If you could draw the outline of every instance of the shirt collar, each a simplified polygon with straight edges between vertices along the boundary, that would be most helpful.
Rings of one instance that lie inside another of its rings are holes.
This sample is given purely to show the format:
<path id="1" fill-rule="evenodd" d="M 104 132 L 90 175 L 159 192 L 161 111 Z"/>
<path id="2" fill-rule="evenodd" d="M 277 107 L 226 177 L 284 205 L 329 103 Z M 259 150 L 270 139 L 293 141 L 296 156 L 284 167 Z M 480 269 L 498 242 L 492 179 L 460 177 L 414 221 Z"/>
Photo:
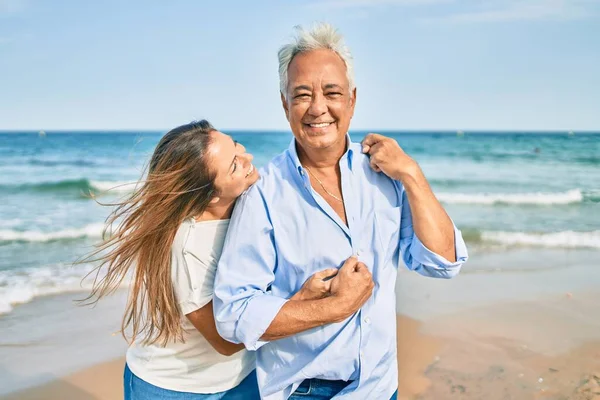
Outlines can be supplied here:
<path id="1" fill-rule="evenodd" d="M 296 147 L 296 142 L 295 137 L 293 137 L 288 148 L 288 153 L 292 161 L 297 172 L 301 175 L 303 174 L 303 167 L 299 160 Z M 346 151 L 342 156 L 340 161 L 347 159 L 349 169 L 352 170 L 353 159 L 354 155 L 353 144 L 351 140 L 350 136 L 347 132 L 346 137 Z"/>

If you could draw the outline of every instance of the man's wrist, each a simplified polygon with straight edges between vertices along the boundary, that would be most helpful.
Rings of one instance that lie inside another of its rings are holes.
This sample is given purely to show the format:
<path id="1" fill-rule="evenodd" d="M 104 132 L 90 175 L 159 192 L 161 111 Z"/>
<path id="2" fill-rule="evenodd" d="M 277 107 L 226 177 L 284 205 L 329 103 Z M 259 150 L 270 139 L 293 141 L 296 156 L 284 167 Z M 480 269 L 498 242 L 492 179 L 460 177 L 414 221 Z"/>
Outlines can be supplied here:
<path id="1" fill-rule="evenodd" d="M 332 295 L 321 300 L 327 304 L 323 304 L 328 311 L 327 316 L 330 322 L 341 322 L 353 313 L 348 308 L 347 300 L 345 301 L 337 295 Z"/>
<path id="2" fill-rule="evenodd" d="M 401 182 L 405 187 L 417 184 L 424 178 L 424 174 L 423 174 L 421 169 L 417 162 L 413 160 L 411 165 L 407 166 L 401 170 L 397 172 L 393 178 Z"/>
<path id="3" fill-rule="evenodd" d="M 306 300 L 306 299 L 303 294 L 303 292 L 304 291 L 300 290 L 292 296 L 289 300 L 298 301 L 302 301 Z"/>

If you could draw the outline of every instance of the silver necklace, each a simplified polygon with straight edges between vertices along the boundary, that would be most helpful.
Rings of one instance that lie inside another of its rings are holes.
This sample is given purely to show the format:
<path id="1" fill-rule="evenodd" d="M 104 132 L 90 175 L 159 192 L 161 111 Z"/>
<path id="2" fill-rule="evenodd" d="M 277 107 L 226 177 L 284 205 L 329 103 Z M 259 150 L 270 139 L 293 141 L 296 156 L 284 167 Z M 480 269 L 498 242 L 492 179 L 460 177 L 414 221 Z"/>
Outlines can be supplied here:
<path id="1" fill-rule="evenodd" d="M 304 168 L 309 172 L 309 174 L 312 176 L 316 179 L 322 188 L 328 195 L 332 197 L 336 200 L 343 203 L 343 200 L 338 197 L 327 190 L 321 180 L 313 174 L 311 170 L 307 167 Z"/>

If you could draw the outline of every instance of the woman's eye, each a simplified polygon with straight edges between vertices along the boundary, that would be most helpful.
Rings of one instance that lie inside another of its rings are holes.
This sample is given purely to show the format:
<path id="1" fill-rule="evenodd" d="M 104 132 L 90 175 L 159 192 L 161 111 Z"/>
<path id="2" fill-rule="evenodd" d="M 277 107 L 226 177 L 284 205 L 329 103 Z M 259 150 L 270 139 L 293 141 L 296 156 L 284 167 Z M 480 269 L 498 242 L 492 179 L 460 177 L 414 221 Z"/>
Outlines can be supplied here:
<path id="1" fill-rule="evenodd" d="M 233 167 L 233 169 L 232 173 L 235 173 L 237 169 L 237 158 L 234 162 Z"/>

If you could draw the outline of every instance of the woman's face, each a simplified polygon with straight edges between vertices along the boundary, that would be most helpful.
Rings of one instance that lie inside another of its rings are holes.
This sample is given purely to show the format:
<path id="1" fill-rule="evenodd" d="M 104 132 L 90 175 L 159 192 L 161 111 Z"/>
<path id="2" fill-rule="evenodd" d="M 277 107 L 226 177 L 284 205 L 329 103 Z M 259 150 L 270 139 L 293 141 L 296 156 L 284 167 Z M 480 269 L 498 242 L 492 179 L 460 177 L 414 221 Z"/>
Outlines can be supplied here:
<path id="1" fill-rule="evenodd" d="M 253 156 L 245 151 L 245 147 L 235 141 L 229 136 L 218 131 L 214 131 L 210 133 L 211 137 L 211 141 L 208 152 L 209 158 L 208 168 L 216 173 L 215 184 L 218 193 L 218 197 L 222 200 L 234 200 L 242 194 L 247 189 L 258 180 L 259 176 L 257 169 L 252 164 Z"/>

